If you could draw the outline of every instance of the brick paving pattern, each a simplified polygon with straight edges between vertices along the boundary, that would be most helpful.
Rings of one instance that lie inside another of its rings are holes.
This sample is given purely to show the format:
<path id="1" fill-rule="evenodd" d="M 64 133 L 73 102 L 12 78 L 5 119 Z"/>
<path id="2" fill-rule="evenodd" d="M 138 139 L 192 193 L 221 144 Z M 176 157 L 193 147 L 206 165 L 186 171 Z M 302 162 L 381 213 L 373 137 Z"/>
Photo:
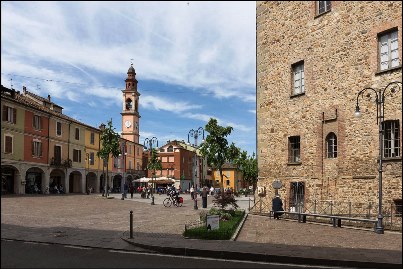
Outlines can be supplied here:
<path id="1" fill-rule="evenodd" d="M 161 204 L 166 195 L 155 195 L 155 205 L 150 205 L 151 199 L 141 199 L 136 193 L 134 199 L 120 200 L 120 194 L 114 194 L 115 199 L 106 199 L 98 194 L 86 195 L 69 195 L 1 196 L 1 237 L 10 239 L 120 249 L 136 251 L 163 250 L 170 250 L 182 255 L 192 253 L 222 257 L 229 254 L 238 259 L 243 257 L 251 259 L 261 258 L 267 261 L 281 261 L 287 257 L 291 257 L 287 262 L 292 262 L 297 256 L 309 259 L 339 261 L 375 262 L 402 265 L 402 233 L 386 232 L 381 236 L 371 231 L 348 228 L 334 228 L 329 225 L 305 223 L 286 220 L 276 220 L 254 215 L 248 215 L 236 241 L 217 241 L 185 239 L 182 235 L 185 223 L 198 220 L 201 210 L 201 200 L 198 204 L 200 210 L 194 210 L 194 203 L 187 195 L 183 195 L 184 199 L 183 207 L 166 208 Z M 134 214 L 134 239 L 128 240 L 129 214 L 130 209 Z M 248 197 L 239 202 L 243 208 L 248 208 Z M 208 208 L 212 206 L 210 196 Z M 258 257 L 255 255 L 267 255 Z"/>

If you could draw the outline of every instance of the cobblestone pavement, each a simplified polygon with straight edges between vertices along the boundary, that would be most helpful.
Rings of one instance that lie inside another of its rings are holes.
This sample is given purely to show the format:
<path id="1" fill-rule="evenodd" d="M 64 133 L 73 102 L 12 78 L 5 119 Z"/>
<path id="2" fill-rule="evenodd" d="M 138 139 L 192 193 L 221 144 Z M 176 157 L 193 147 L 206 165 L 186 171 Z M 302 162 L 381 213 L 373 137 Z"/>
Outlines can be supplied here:
<path id="1" fill-rule="evenodd" d="M 253 260 L 259 257 L 266 260 L 273 255 L 282 259 L 286 257 L 302 257 L 319 260 L 354 260 L 364 263 L 373 261 L 402 265 L 402 234 L 389 232 L 379 235 L 371 231 L 348 228 L 334 228 L 329 225 L 323 225 L 284 220 L 276 220 L 261 216 L 249 215 L 246 220 L 236 241 L 216 241 L 184 239 L 181 235 L 186 223 L 198 220 L 201 210 L 201 200 L 197 199 L 199 210 L 194 210 L 194 204 L 189 195 L 181 195 L 185 199 L 181 208 L 174 207 L 166 208 L 161 204 L 166 195 L 155 195 L 155 205 L 151 205 L 151 199 L 142 199 L 137 193 L 132 200 L 129 194 L 127 199 L 121 201 L 121 194 L 112 194 L 113 199 L 106 199 L 98 194 L 85 195 L 81 194 L 70 194 L 68 195 L 13 195 L 1 197 L 1 237 L 9 239 L 120 249 L 139 251 L 146 251 L 147 245 L 148 249 L 185 251 L 186 256 L 194 250 L 197 256 L 201 253 L 212 255 L 234 255 L 234 258 L 247 257 Z M 129 210 L 133 210 L 135 235 L 133 239 L 124 241 L 120 238 L 128 238 Z M 240 207 L 247 209 L 249 205 L 249 197 L 238 197 Z M 209 196 L 208 209 L 213 205 Z"/>

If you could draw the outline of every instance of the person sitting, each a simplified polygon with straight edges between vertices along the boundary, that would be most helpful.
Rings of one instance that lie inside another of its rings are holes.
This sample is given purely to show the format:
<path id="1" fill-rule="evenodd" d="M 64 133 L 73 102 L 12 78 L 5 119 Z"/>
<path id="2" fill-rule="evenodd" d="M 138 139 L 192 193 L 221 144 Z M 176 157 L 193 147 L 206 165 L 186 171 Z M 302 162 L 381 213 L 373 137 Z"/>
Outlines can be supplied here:
<path id="1" fill-rule="evenodd" d="M 63 194 L 65 193 L 62 183 L 59 188 L 58 193 Z"/>
<path id="2" fill-rule="evenodd" d="M 275 219 L 279 219 L 279 215 L 280 217 L 283 213 L 277 211 L 284 211 L 283 206 L 282 200 L 278 194 L 276 194 L 274 198 L 272 200 L 272 209 L 274 213 L 274 217 Z"/>

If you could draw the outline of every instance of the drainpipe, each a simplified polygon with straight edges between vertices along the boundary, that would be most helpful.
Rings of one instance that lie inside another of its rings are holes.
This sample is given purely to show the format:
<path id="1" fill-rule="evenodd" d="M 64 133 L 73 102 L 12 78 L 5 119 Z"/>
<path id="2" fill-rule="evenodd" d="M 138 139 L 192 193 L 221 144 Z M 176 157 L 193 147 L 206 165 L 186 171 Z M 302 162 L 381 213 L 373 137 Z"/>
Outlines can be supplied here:
<path id="1" fill-rule="evenodd" d="M 324 156 L 323 152 L 324 150 L 323 145 L 323 141 L 324 123 L 324 112 L 322 112 L 322 118 L 321 135 L 321 180 L 322 180 L 320 196 L 321 200 L 323 200 L 323 196 L 322 198 L 323 193 L 323 189 L 324 179 L 323 181 L 324 175 Z"/>

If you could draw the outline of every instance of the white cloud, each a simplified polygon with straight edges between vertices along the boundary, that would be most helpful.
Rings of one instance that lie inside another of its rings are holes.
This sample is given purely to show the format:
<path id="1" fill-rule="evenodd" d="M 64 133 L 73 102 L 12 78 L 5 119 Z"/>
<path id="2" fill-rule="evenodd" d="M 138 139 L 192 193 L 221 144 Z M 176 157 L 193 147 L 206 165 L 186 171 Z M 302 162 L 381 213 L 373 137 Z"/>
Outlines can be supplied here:
<path id="1" fill-rule="evenodd" d="M 175 113 L 180 113 L 188 110 L 195 109 L 199 109 L 203 107 L 200 105 L 196 105 L 190 104 L 187 102 L 175 101 L 165 98 L 154 96 L 149 95 L 147 96 L 142 96 L 140 104 L 140 106 L 146 109 L 161 110 L 169 111 Z"/>
<path id="2" fill-rule="evenodd" d="M 256 110 L 254 109 L 250 110 L 247 111 L 253 114 L 256 114 Z"/>
<path id="3" fill-rule="evenodd" d="M 82 73 L 85 83 L 95 83 L 91 73 L 104 72 L 120 76 L 123 68 L 127 67 L 130 59 L 134 58 L 134 65 L 140 78 L 172 83 L 192 88 L 207 88 L 216 98 L 238 98 L 247 102 L 254 102 L 255 85 L 255 4 L 244 2 L 229 3 L 223 2 L 192 2 L 188 5 L 184 2 L 94 2 L 75 2 L 71 3 L 63 2 L 2 2 L 2 58 L 2 68 L 5 72 L 22 74 L 24 69 L 36 69 L 39 77 L 45 78 L 58 76 L 64 80 L 76 78 L 78 70 Z M 42 64 L 53 65 L 45 72 L 39 72 Z M 17 70 L 8 68 L 16 63 L 24 68 Z M 57 66 L 63 66 L 64 74 L 57 74 Z M 66 65 L 74 67 L 66 74 Z"/>

